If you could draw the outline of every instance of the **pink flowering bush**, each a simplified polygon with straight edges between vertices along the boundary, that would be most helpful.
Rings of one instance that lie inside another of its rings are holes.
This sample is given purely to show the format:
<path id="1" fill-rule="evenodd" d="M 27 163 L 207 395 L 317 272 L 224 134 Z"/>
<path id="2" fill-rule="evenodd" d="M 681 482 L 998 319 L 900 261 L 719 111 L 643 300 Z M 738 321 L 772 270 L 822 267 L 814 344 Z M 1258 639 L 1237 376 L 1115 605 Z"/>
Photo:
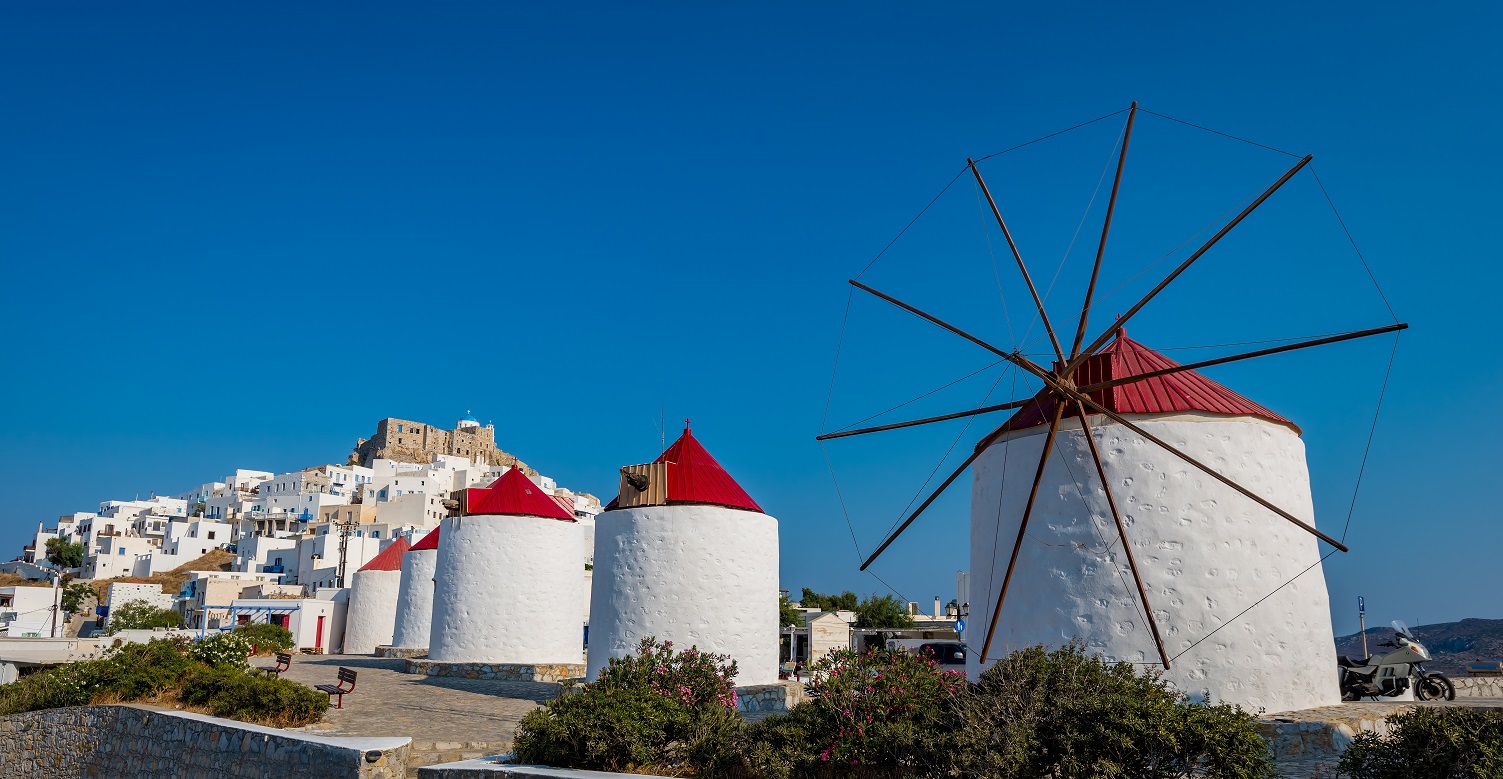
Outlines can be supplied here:
<path id="1" fill-rule="evenodd" d="M 675 652 L 672 641 L 659 642 L 653 637 L 642 639 L 635 656 L 611 659 L 606 668 L 602 669 L 595 685 L 607 691 L 637 690 L 659 694 L 690 708 L 705 706 L 719 706 L 734 710 L 736 706 L 734 678 L 737 672 L 736 663 L 727 656 L 702 652 L 694 647 Z"/>
<path id="2" fill-rule="evenodd" d="M 965 684 L 964 672 L 942 669 L 931 656 L 900 649 L 881 649 L 866 653 L 844 650 L 833 652 L 810 668 L 809 700 L 795 707 L 788 715 L 771 717 L 748 728 L 746 756 L 749 768 L 758 776 L 910 776 L 931 774 L 945 753 L 947 709 Z"/>
<path id="3" fill-rule="evenodd" d="M 521 761 L 563 767 L 619 771 L 645 771 L 662 775 L 707 777 L 726 776 L 739 764 L 738 739 L 743 726 L 735 707 L 735 663 L 725 656 L 702 652 L 693 647 L 677 652 L 671 642 L 643 639 L 635 655 L 611 660 L 596 681 L 547 703 L 521 720 L 513 747 Z"/>

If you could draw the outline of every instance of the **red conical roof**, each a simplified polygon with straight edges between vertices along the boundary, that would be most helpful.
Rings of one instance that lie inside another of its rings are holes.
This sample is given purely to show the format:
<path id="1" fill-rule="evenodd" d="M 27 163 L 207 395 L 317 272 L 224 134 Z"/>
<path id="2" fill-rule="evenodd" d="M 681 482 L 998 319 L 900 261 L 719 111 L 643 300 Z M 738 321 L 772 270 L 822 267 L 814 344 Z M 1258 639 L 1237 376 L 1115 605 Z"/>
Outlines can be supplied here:
<path id="1" fill-rule="evenodd" d="M 359 571 L 375 570 L 392 571 L 400 571 L 402 555 L 410 549 L 411 545 L 405 536 L 399 536 L 398 540 L 391 544 L 359 569 Z"/>
<path id="2" fill-rule="evenodd" d="M 439 536 L 440 530 L 436 528 L 410 547 L 409 551 L 428 550 L 436 550 L 438 546 Z"/>
<path id="3" fill-rule="evenodd" d="M 698 441 L 687 424 L 684 432 L 654 463 L 667 463 L 667 500 L 669 504 L 709 504 L 766 513 Z M 606 508 L 611 510 L 618 505 L 614 499 Z"/>
<path id="4" fill-rule="evenodd" d="M 532 516 L 576 521 L 572 512 L 567 512 L 546 492 L 531 481 L 520 468 L 512 467 L 488 488 L 471 488 L 467 490 L 466 515 L 499 515 Z"/>
<path id="5" fill-rule="evenodd" d="M 1118 414 L 1142 414 L 1188 412 L 1202 412 L 1232 416 L 1251 416 L 1288 426 L 1298 433 L 1301 429 L 1291 421 L 1194 371 L 1182 371 L 1089 393 L 1093 401 Z M 1177 362 L 1127 337 L 1120 329 L 1118 337 L 1105 348 L 1082 363 L 1074 378 L 1075 385 L 1082 386 L 1129 377 L 1178 366 Z M 1056 400 L 1040 392 L 1040 402 L 1025 407 L 978 444 L 978 448 L 989 446 L 1000 434 L 1048 424 L 1055 412 Z M 1072 405 L 1066 408 L 1064 417 L 1077 416 Z"/>

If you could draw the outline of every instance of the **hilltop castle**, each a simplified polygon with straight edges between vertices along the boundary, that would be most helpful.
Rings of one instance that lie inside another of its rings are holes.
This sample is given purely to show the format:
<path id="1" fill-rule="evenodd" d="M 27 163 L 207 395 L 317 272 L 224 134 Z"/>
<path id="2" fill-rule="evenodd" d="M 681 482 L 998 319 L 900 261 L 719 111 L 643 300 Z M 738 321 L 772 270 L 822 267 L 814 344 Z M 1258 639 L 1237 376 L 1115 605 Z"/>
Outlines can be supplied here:
<path id="1" fill-rule="evenodd" d="M 512 465 L 514 457 L 496 447 L 494 424 L 482 425 L 467 413 L 452 430 L 445 430 L 432 425 L 398 418 L 386 418 L 379 421 L 375 435 L 368 439 L 358 439 L 350 458 L 350 463 L 368 467 L 378 458 L 411 463 L 429 463 L 434 455 L 449 455 L 466 457 L 478 462 L 496 465 Z"/>

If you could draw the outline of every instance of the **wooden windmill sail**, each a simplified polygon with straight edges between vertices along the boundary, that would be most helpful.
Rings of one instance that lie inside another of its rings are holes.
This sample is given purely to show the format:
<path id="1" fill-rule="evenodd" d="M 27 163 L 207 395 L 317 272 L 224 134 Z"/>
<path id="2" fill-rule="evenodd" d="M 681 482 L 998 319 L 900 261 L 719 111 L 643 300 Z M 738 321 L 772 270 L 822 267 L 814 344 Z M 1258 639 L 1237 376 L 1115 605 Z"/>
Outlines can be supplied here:
<path id="1" fill-rule="evenodd" d="M 1193 372 L 1208 367 L 1403 330 L 1408 326 L 1402 323 L 1307 340 L 1184 365 L 1176 364 L 1146 349 L 1137 349 L 1130 368 L 1107 352 L 1130 347 L 1124 338 L 1113 341 L 1127 323 L 1254 211 L 1312 161 L 1309 155 L 1302 158 L 1138 301 L 1093 338 L 1087 339 L 1090 316 L 1139 105 L 1135 102 L 1128 111 L 1102 231 L 1077 325 L 1067 347 L 1051 320 L 1014 239 L 974 160 L 966 162 L 1003 234 L 1051 344 L 1056 360 L 1047 368 L 1017 351 L 1001 349 L 931 314 L 854 279 L 850 284 L 975 344 L 1037 378 L 1045 386 L 1035 397 L 915 420 L 820 435 L 820 441 L 910 427 L 1005 410 L 1019 411 L 1014 421 L 1032 419 L 1031 424 L 1048 426 L 1005 572 L 992 609 L 980 655 L 983 663 L 988 657 L 1039 494 L 1041 483 L 1063 419 L 1076 417 L 1094 467 L 1093 480 L 1099 481 L 1160 659 L 1165 670 L 1172 665 L 1149 596 L 1108 471 L 1108 465 L 1091 431 L 1091 416 L 1106 418 L 1292 525 L 1344 552 L 1348 547 L 1305 520 L 1135 423 L 1109 401 L 1112 392 L 1147 388 L 1169 380 L 1210 382 Z M 890 534 L 860 566 L 864 571 L 998 438 L 1009 432 L 1011 422 L 980 440 L 971 455 Z M 1231 413 L 1260 414 L 1238 405 Z M 1120 366 L 1102 370 L 1102 364 Z"/>

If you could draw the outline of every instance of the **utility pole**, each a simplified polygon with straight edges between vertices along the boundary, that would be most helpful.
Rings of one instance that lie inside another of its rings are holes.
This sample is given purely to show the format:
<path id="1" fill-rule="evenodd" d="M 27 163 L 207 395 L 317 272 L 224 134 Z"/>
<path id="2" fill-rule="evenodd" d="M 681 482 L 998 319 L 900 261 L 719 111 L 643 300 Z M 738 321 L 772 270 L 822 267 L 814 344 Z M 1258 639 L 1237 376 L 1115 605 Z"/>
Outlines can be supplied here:
<path id="1" fill-rule="evenodd" d="M 57 637 L 57 619 L 59 608 L 59 588 L 61 572 L 56 572 L 54 576 L 53 597 L 53 601 L 51 609 L 51 619 L 48 637 L 53 638 Z"/>
<path id="2" fill-rule="evenodd" d="M 337 572 L 337 588 L 345 588 L 345 581 L 348 541 L 352 528 L 359 523 L 357 519 L 348 522 L 342 523 L 335 521 L 335 525 L 339 528 L 340 537 L 339 552 L 339 562 Z"/>

